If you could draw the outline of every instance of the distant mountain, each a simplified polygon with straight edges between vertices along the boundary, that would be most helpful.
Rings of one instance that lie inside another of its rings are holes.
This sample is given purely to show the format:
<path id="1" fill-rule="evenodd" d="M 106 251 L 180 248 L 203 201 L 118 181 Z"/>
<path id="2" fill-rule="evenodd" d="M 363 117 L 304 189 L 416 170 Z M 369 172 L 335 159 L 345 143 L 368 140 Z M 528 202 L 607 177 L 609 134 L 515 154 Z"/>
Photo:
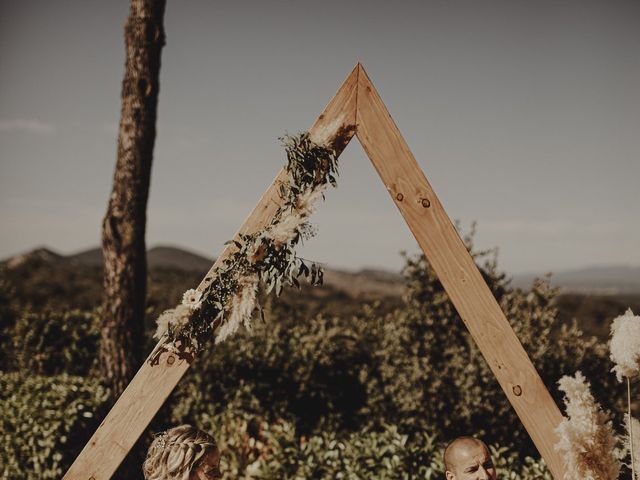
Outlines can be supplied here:
<path id="1" fill-rule="evenodd" d="M 174 268 L 187 271 L 200 271 L 204 273 L 212 266 L 214 259 L 205 257 L 178 247 L 168 246 L 157 246 L 147 250 L 147 262 L 149 268 Z M 64 257 L 68 261 L 78 264 L 89 266 L 101 266 L 103 262 L 102 252 L 100 248 L 94 248 Z"/>
<path id="2" fill-rule="evenodd" d="M 149 250 L 147 254 L 147 261 L 150 268 L 160 267 L 181 269 L 189 271 L 201 271 L 203 274 L 207 272 L 213 264 L 215 260 L 214 258 L 208 258 L 200 255 L 180 248 L 168 246 L 158 246 Z"/>
<path id="3" fill-rule="evenodd" d="M 94 248 L 85 250 L 75 254 L 70 255 L 64 258 L 73 263 L 88 266 L 102 266 L 103 260 L 102 252 L 100 248 Z"/>
<path id="4" fill-rule="evenodd" d="M 356 297 L 365 294 L 376 294 L 384 296 L 401 296 L 404 286 L 404 280 L 401 275 L 382 270 L 376 270 L 370 269 L 357 272 L 351 272 L 335 269 L 325 268 L 324 283 L 333 287 L 339 290 L 345 291 Z"/>
<path id="5" fill-rule="evenodd" d="M 8 268 L 16 268 L 28 262 L 39 263 L 49 263 L 58 261 L 64 258 L 63 256 L 45 247 L 40 247 L 31 251 L 21 254 L 16 255 L 2 262 L 6 264 Z"/>
<path id="6" fill-rule="evenodd" d="M 388 270 L 369 268 L 359 270 L 356 275 L 366 276 L 367 278 L 374 279 L 379 281 L 395 283 L 400 282 L 404 282 L 404 277 L 399 273 L 393 272 Z"/>
<path id="7" fill-rule="evenodd" d="M 552 285 L 560 287 L 566 293 L 613 294 L 640 293 L 640 267 L 620 266 L 601 266 L 557 272 L 552 275 Z M 325 270 L 325 282 L 329 285 L 352 294 L 373 293 L 385 295 L 399 295 L 402 291 L 405 279 L 399 274 L 379 269 L 363 269 L 357 272 L 353 272 L 330 268 Z M 206 273 L 215 260 L 178 247 L 168 246 L 157 246 L 148 250 L 147 257 L 149 268 L 170 268 L 190 272 Z M 64 262 L 71 265 L 98 267 L 102 265 L 102 253 L 98 247 L 67 256 L 59 254 L 45 247 L 40 248 L 6 259 L 3 263 L 10 269 L 18 267 L 27 262 L 47 263 Z M 544 273 L 526 273 L 513 275 L 513 286 L 525 289 L 530 288 L 534 278 L 544 276 Z"/>
<path id="8" fill-rule="evenodd" d="M 566 293 L 570 292 L 575 293 L 608 294 L 635 293 L 640 292 L 640 267 L 622 266 L 597 266 L 558 272 L 551 275 L 551 284 L 559 287 Z M 544 273 L 526 273 L 513 276 L 513 284 L 520 288 L 529 288 L 536 277 L 543 277 Z"/>
<path id="9" fill-rule="evenodd" d="M 325 268 L 325 284 L 356 297 L 367 294 L 372 294 L 386 296 L 399 296 L 402 291 L 404 282 L 401 276 L 388 271 L 369 269 L 358 272 L 351 272 L 334 269 Z M 148 250 L 147 255 L 149 269 L 162 268 L 176 269 L 187 272 L 195 272 L 204 275 L 214 263 L 214 259 L 205 257 L 178 247 L 166 246 L 157 246 Z M 53 264 L 59 262 L 68 267 L 102 267 L 102 252 L 100 248 L 93 248 L 66 256 L 54 252 L 44 247 L 36 250 L 12 257 L 3 262 L 11 269 L 30 261 Z"/>

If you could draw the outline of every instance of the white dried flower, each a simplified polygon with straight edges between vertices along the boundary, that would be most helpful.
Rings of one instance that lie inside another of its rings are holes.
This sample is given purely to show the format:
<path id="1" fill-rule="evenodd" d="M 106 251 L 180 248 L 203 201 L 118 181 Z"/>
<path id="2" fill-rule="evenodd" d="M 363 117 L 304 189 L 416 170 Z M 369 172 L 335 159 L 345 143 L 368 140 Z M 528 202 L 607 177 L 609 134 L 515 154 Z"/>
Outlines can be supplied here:
<path id="1" fill-rule="evenodd" d="M 636 418 L 632 417 L 630 426 L 629 421 L 629 415 L 625 413 L 625 424 L 626 430 L 625 443 L 628 450 L 631 451 L 631 439 L 633 439 L 634 463 L 635 472 L 636 478 L 633 480 L 640 480 L 640 456 L 638 453 L 640 446 L 640 422 Z"/>
<path id="2" fill-rule="evenodd" d="M 170 326 L 176 334 L 190 321 L 192 311 L 187 305 L 178 305 L 177 307 L 165 311 L 156 319 L 157 327 L 154 338 L 159 339 L 168 333 Z"/>
<path id="3" fill-rule="evenodd" d="M 283 244 L 287 243 L 293 239 L 299 226 L 304 222 L 304 220 L 295 209 L 291 209 L 283 213 L 278 222 L 269 229 L 266 233 L 275 243 Z"/>
<path id="4" fill-rule="evenodd" d="M 565 393 L 565 401 L 567 416 L 555 430 L 560 439 L 554 448 L 563 455 L 566 467 L 566 479 L 573 480 L 617 480 L 621 466 L 615 455 L 614 450 L 617 440 L 608 416 L 595 401 L 589 389 L 589 384 L 581 372 L 576 372 L 575 377 L 564 376 L 559 382 L 559 389 Z"/>
<path id="5" fill-rule="evenodd" d="M 629 308 L 624 315 L 619 316 L 613 320 L 611 328 L 611 336 L 610 345 L 611 359 L 615 364 L 613 369 L 619 381 L 622 381 L 624 377 L 632 378 L 640 373 L 640 316 L 635 316 Z"/>
<path id="6" fill-rule="evenodd" d="M 155 333 L 153 337 L 157 339 L 161 338 L 168 333 L 169 325 L 172 315 L 173 310 L 165 310 L 156 320 L 157 327 Z"/>
<path id="7" fill-rule="evenodd" d="M 215 343 L 218 344 L 223 342 L 229 337 L 235 333 L 239 327 L 239 323 L 231 323 L 230 319 L 221 325 L 216 336 Z"/>
<path id="8" fill-rule="evenodd" d="M 321 185 L 314 189 L 309 189 L 302 193 L 297 197 L 296 208 L 299 213 L 300 217 L 307 217 L 314 213 L 315 209 L 315 205 L 318 200 L 322 197 L 326 189 L 326 185 Z"/>
<path id="9" fill-rule="evenodd" d="M 225 341 L 228 337 L 236 332 L 242 323 L 248 331 L 251 327 L 251 318 L 256 302 L 256 297 L 258 285 L 258 279 L 256 275 L 244 277 L 239 280 L 239 289 L 232 299 L 231 304 L 231 311 L 229 316 L 226 321 L 221 326 L 218 331 L 215 342 L 217 344 Z"/>
<path id="10" fill-rule="evenodd" d="M 183 293 L 182 304 L 188 307 L 192 310 L 196 310 L 200 308 L 202 296 L 202 292 L 195 289 L 190 289 Z"/>
<path id="11" fill-rule="evenodd" d="M 287 243 L 293 239 L 296 233 L 315 210 L 315 204 L 323 195 L 327 185 L 321 185 L 314 189 L 308 189 L 297 196 L 295 207 L 288 210 L 281 215 L 278 222 L 266 231 L 266 235 L 275 242 L 282 244 Z"/>

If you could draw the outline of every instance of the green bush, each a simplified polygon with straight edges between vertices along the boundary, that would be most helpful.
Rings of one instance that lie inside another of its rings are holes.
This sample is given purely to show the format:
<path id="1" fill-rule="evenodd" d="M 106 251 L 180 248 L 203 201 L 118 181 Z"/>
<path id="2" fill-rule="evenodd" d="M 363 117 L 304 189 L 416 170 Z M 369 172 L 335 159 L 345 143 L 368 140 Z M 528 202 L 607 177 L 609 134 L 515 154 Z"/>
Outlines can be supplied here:
<path id="1" fill-rule="evenodd" d="M 345 430 L 357 429 L 364 420 L 361 411 L 367 400 L 366 386 L 360 378 L 361 369 L 372 359 L 368 346 L 359 341 L 349 323 L 337 318 L 305 318 L 299 314 L 294 316 L 272 319 L 266 324 L 256 323 L 252 334 L 233 337 L 200 357 L 176 392 L 173 403 L 183 414 L 186 421 L 213 405 L 226 405 L 233 399 L 242 385 L 246 385 L 257 404 L 254 408 L 270 419 L 283 417 L 293 422 L 301 435 L 314 434 L 319 428 Z"/>
<path id="2" fill-rule="evenodd" d="M 252 398 L 247 386 L 243 386 L 231 403 L 217 412 L 213 409 L 208 413 L 202 412 L 191 421 L 200 428 L 213 433 L 217 439 L 223 454 L 221 463 L 224 479 L 297 480 L 307 479 L 326 480 L 338 479 L 361 480 L 376 479 L 381 480 L 436 479 L 443 478 L 444 472 L 443 458 L 444 442 L 437 442 L 436 437 L 425 432 L 417 432 L 411 435 L 403 434 L 396 426 L 384 425 L 376 429 L 364 428 L 342 436 L 334 431 L 326 431 L 310 436 L 301 436 L 293 424 L 283 419 L 276 419 L 270 422 L 256 413 L 257 399 Z M 551 476 L 543 462 L 527 457 L 522 460 L 519 452 L 504 447 L 500 448 L 491 446 L 491 452 L 500 478 L 518 480 L 552 480 Z"/>
<path id="3" fill-rule="evenodd" d="M 104 414 L 107 397 L 106 392 L 95 380 L 65 374 L 54 376 L 37 376 L 24 373 L 0 373 L 0 399 L 2 406 L 2 416 L 0 432 L 0 474 L 3 479 L 12 480 L 36 479 L 43 480 L 60 478 L 84 445 Z"/>
<path id="4" fill-rule="evenodd" d="M 375 360 L 367 368 L 368 416 L 385 419 L 389 423 L 402 426 L 408 431 L 415 429 L 432 431 L 443 439 L 465 434 L 481 434 L 490 442 L 506 446 L 515 445 L 525 455 L 538 455 L 515 413 L 449 299 L 437 277 L 423 255 L 408 258 L 404 272 L 408 282 L 405 298 L 406 306 L 391 316 L 369 319 L 365 327 L 368 335 L 376 339 Z M 585 338 L 576 326 L 569 328 L 556 325 L 557 310 L 553 301 L 557 293 L 545 280 L 537 280 L 527 292 L 510 287 L 509 279 L 497 271 L 495 260 L 483 253 L 474 254 L 477 263 L 483 264 L 483 276 L 543 380 L 559 403 L 561 399 L 555 383 L 563 374 L 572 374 L 578 369 L 589 372 L 593 381 L 599 385 L 601 395 L 610 401 L 615 388 L 609 375 L 610 365 L 604 346 L 598 344 L 594 338 Z"/>
<path id="5" fill-rule="evenodd" d="M 189 421 L 231 403 L 242 386 L 252 399 L 252 410 L 268 421 L 282 418 L 292 423 L 298 436 L 311 436 L 330 431 L 342 436 L 365 429 L 377 431 L 387 425 L 397 426 L 399 431 L 410 436 L 425 432 L 444 440 L 463 434 L 480 434 L 489 442 L 509 447 L 517 445 L 523 455 L 536 456 L 537 452 L 439 281 L 423 255 L 406 258 L 407 287 L 402 308 L 381 315 L 379 304 L 365 305 L 355 316 L 306 318 L 304 310 L 274 304 L 267 313 L 268 323 L 256 322 L 252 334 L 235 336 L 202 356 L 174 395 L 174 420 Z M 610 404 L 618 388 L 609 374 L 610 366 L 604 346 L 584 336 L 578 328 L 557 325 L 554 299 L 557 293 L 545 280 L 536 281 L 528 292 L 514 289 L 487 252 L 473 253 L 487 282 L 544 381 L 559 403 L 556 380 L 579 369 L 590 376 L 597 396 Z"/>
<path id="6" fill-rule="evenodd" d="M 87 375 L 96 364 L 99 338 L 99 317 L 97 312 L 85 312 L 75 310 L 59 312 L 26 313 L 19 317 L 15 324 L 11 335 L 14 369 L 40 375 L 55 375 L 64 373 L 72 375 Z"/>
<path id="7" fill-rule="evenodd" d="M 0 266 L 0 365 L 4 366 L 3 368 L 7 370 L 13 367 L 14 361 L 12 340 L 12 335 L 15 325 L 17 317 L 16 309 L 12 301 L 14 290 L 12 286 L 3 276 L 3 270 Z"/>
<path id="8" fill-rule="evenodd" d="M 5 265 L 0 266 L 0 276 L 14 287 L 12 302 L 21 310 L 42 311 L 46 309 L 57 310 L 74 308 L 83 309 L 92 309 L 98 305 L 101 297 L 102 287 L 100 267 L 80 265 L 74 262 L 52 260 L 48 261 L 36 258 L 31 258 L 17 266 L 9 268 Z"/>
<path id="9" fill-rule="evenodd" d="M 266 323 L 256 319 L 252 333 L 237 335 L 200 356 L 155 420 L 163 428 L 190 422 L 220 435 L 230 474 L 240 478 L 248 472 L 267 478 L 425 478 L 442 473 L 439 463 L 441 444 L 460 434 L 478 434 L 492 444 L 501 446 L 499 468 L 516 472 L 502 478 L 546 478 L 542 466 L 525 458 L 538 456 L 521 424 L 423 254 L 405 258 L 406 290 L 401 304 L 376 302 L 340 313 L 335 302 L 330 309 L 322 309 L 328 303 L 317 296 L 311 308 L 300 295 L 265 301 Z M 52 377 L 16 376 L 2 391 L 19 391 L 35 405 L 47 403 L 52 418 L 77 404 L 76 398 L 95 398 L 95 403 L 80 401 L 83 405 L 99 406 L 95 381 L 62 376 L 60 372 L 88 375 L 95 363 L 99 339 L 97 312 L 41 313 L 14 314 L 22 309 L 10 305 L 1 312 L 3 353 L 9 367 L 23 372 L 56 375 Z M 560 402 L 555 382 L 563 375 L 581 369 L 590 379 L 596 398 L 615 412 L 617 399 L 625 398 L 609 373 L 611 366 L 604 345 L 584 336 L 576 326 L 557 324 L 556 291 L 545 281 L 536 281 L 528 291 L 515 290 L 487 252 L 475 252 L 468 237 L 467 243 L 481 269 L 483 275 L 552 395 Z M 32 472 L 37 448 L 12 452 L 13 464 Z M 55 444 L 63 458 L 72 458 L 76 450 L 68 443 Z M 59 385 L 47 401 L 41 388 L 48 380 Z M 18 411 L 19 396 L 2 406 L 2 413 Z M 169 297 L 149 304 L 151 312 L 163 309 Z M 165 290 L 178 298 L 179 288 Z M 53 434 L 43 442 L 58 442 Z M 161 298 L 161 287 L 153 294 Z M 148 325 L 149 340 L 153 325 Z"/>
<path id="10" fill-rule="evenodd" d="M 248 469 L 248 478 L 271 480 L 326 479 L 362 480 L 366 479 L 389 480 L 404 480 L 413 479 L 436 480 L 444 477 L 443 451 L 444 443 L 437 444 L 432 436 L 424 433 L 411 437 L 400 433 L 396 426 L 386 426 L 376 431 L 358 431 L 341 440 L 332 432 L 298 441 L 290 425 L 284 423 L 271 426 L 270 430 L 265 430 L 266 444 L 269 448 L 267 453 Z M 545 465 L 528 457 L 522 462 L 519 454 L 504 448 L 490 447 L 499 479 L 535 480 L 552 479 Z"/>

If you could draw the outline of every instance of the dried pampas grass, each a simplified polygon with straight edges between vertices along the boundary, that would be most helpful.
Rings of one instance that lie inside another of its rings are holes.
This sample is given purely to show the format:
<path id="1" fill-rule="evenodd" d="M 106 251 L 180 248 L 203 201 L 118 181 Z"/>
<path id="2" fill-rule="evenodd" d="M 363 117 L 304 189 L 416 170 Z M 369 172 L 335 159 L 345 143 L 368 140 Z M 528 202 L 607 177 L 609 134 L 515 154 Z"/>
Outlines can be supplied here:
<path id="1" fill-rule="evenodd" d="M 556 431 L 560 438 L 555 448 L 563 455 L 566 467 L 566 474 L 565 479 L 576 480 L 617 480 L 620 470 L 620 464 L 614 452 L 617 441 L 610 421 L 608 416 L 595 401 L 590 391 L 590 386 L 581 372 L 577 372 L 575 377 L 564 376 L 559 382 L 559 389 L 565 393 L 565 399 L 566 411 L 568 418 L 564 418 Z"/>
<path id="2" fill-rule="evenodd" d="M 287 210 L 282 214 L 276 223 L 269 227 L 270 228 L 264 234 L 278 244 L 285 244 L 294 239 L 296 235 L 310 216 L 314 213 L 317 201 L 322 197 L 326 188 L 325 184 L 313 189 L 308 189 L 300 194 L 297 199 L 295 207 Z"/>
<path id="3" fill-rule="evenodd" d="M 231 303 L 231 310 L 229 316 L 219 329 L 215 341 L 216 345 L 222 342 L 237 331 L 242 323 L 248 331 L 251 327 L 251 317 L 256 305 L 256 298 L 258 286 L 258 279 L 256 275 L 252 275 L 243 278 L 239 280 L 239 288 L 237 292 L 233 297 Z"/>
<path id="4" fill-rule="evenodd" d="M 623 315 L 619 316 L 613 320 L 611 328 L 610 353 L 611 359 L 615 364 L 613 369 L 619 381 L 623 381 L 623 377 L 631 378 L 634 377 L 640 373 L 640 316 L 634 315 L 630 308 Z"/>
<path id="5" fill-rule="evenodd" d="M 280 221 L 267 231 L 267 235 L 271 238 L 278 244 L 286 244 L 294 238 L 297 230 L 304 221 L 297 211 L 291 210 L 288 214 L 279 220 Z"/>
<path id="6" fill-rule="evenodd" d="M 178 332 L 190 321 L 193 309 L 186 305 L 180 303 L 176 308 L 167 310 L 160 315 L 156 321 L 157 328 L 153 338 L 160 339 L 169 332 L 170 326 L 176 334 Z"/>
<path id="7" fill-rule="evenodd" d="M 156 319 L 157 328 L 153 338 L 160 339 L 168 333 L 170 326 L 174 332 L 178 332 L 189 322 L 193 312 L 199 309 L 201 305 L 202 292 L 192 289 L 190 289 L 183 293 L 182 303 L 173 309 L 166 310 Z"/>

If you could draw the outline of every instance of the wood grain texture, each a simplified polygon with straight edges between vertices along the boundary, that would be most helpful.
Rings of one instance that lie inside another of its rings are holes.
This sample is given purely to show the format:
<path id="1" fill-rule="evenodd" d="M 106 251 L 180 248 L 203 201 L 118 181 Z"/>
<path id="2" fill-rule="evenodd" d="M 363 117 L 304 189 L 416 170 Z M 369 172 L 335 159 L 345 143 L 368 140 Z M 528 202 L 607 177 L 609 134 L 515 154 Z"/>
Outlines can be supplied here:
<path id="1" fill-rule="evenodd" d="M 451 221 L 438 199 L 364 70 L 360 65 L 357 110 L 357 136 L 391 196 L 435 271 L 453 303 L 507 396 L 555 478 L 564 479 L 564 468 L 560 456 L 553 448 L 558 439 L 554 431 L 561 420 L 561 414 L 487 285 Z"/>
<path id="2" fill-rule="evenodd" d="M 188 362 L 168 353 L 163 353 L 158 363 L 152 366 L 149 360 L 153 355 L 149 356 L 63 478 L 67 480 L 105 480 L 110 478 L 190 366 Z M 356 66 L 309 131 L 314 140 L 333 146 L 340 153 L 351 139 L 355 131 L 355 117 L 358 67 Z M 269 224 L 281 203 L 277 185 L 286 178 L 286 172 L 283 168 L 239 229 L 238 233 L 252 233 Z M 201 291 L 215 277 L 216 270 L 221 263 L 233 250 L 234 246 L 228 246 L 221 254 L 198 287 Z"/>
<path id="3" fill-rule="evenodd" d="M 362 67 L 358 64 L 310 130 L 316 142 L 332 144 L 340 153 L 352 137 L 357 122 L 357 136 L 390 194 L 433 267 L 455 306 L 555 478 L 564 479 L 564 467 L 553 447 L 557 440 L 554 430 L 562 417 L 451 222 Z M 63 478 L 104 480 L 110 477 L 189 367 L 189 363 L 165 352 L 156 366 L 146 361 Z M 251 233 L 262 228 L 270 222 L 280 203 L 277 186 L 286 177 L 282 169 L 237 233 Z M 198 288 L 202 289 L 212 280 L 219 265 L 232 251 L 233 246 L 228 246 L 222 253 Z"/>

